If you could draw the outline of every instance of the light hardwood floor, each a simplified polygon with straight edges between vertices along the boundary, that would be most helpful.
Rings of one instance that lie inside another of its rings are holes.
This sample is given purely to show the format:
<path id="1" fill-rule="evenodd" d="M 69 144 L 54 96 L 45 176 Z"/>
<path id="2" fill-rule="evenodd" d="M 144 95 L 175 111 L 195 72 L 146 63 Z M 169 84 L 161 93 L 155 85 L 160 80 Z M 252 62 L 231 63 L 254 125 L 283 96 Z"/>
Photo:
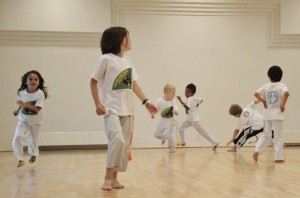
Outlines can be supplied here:
<path id="1" fill-rule="evenodd" d="M 219 198 L 228 197 L 232 198 L 247 197 L 269 198 L 273 197 L 280 198 L 300 197 L 300 147 L 285 147 L 284 152 L 286 163 L 278 164 L 273 163 L 274 157 L 273 148 L 269 147 L 264 154 L 260 156 L 258 163 L 252 160 L 253 147 L 244 147 L 236 153 L 228 153 L 226 148 L 218 148 L 215 153 L 211 148 L 185 148 L 177 149 L 175 154 L 169 154 L 166 149 L 133 149 L 133 160 L 129 164 L 127 172 L 119 174 L 119 180 L 125 185 L 125 189 L 106 192 L 100 190 L 103 181 L 105 170 L 105 162 L 106 150 L 47 151 L 41 151 L 36 163 L 28 164 L 29 157 L 27 154 L 25 167 L 16 168 L 16 162 L 12 152 L 0 152 L 0 198 L 75 198 L 80 197 L 92 198 L 100 197 L 123 198 L 181 198 L 185 197 L 192 198 Z"/>

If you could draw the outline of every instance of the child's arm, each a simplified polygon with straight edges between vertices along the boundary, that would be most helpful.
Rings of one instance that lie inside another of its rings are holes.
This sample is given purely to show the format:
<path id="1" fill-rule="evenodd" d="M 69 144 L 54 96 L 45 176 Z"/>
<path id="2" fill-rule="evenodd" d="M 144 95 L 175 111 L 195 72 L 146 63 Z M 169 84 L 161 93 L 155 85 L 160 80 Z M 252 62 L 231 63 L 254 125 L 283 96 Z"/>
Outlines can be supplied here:
<path id="1" fill-rule="evenodd" d="M 13 112 L 13 115 L 16 116 L 18 115 L 21 108 L 21 106 L 19 106 L 18 109 Z"/>
<path id="2" fill-rule="evenodd" d="M 237 136 L 239 132 L 239 129 L 235 129 L 233 133 L 233 135 L 231 139 L 227 144 L 228 145 L 232 143 Z"/>
<path id="3" fill-rule="evenodd" d="M 154 116 L 158 111 L 156 106 L 148 100 L 138 83 L 135 81 L 133 81 L 133 90 L 137 97 L 144 103 L 144 101 L 146 102 L 145 105 L 147 109 L 150 113 L 152 118 L 154 118 Z"/>
<path id="4" fill-rule="evenodd" d="M 18 103 L 17 104 L 24 107 L 36 112 L 39 112 L 41 109 L 41 107 L 35 106 L 28 103 L 24 102 L 20 100 L 16 102 Z"/>
<path id="5" fill-rule="evenodd" d="M 284 112 L 285 110 L 285 105 L 287 101 L 287 100 L 290 95 L 288 91 L 284 92 L 284 93 L 282 102 L 280 106 L 281 112 Z"/>
<path id="6" fill-rule="evenodd" d="M 267 108 L 267 104 L 265 99 L 257 92 L 255 92 L 254 95 L 257 99 L 263 103 L 265 110 Z"/>
<path id="7" fill-rule="evenodd" d="M 105 112 L 105 108 L 101 102 L 99 98 L 98 92 L 97 85 L 98 82 L 94 79 L 92 78 L 90 82 L 90 86 L 93 99 L 96 107 L 96 111 L 97 115 L 105 115 L 106 111 Z"/>
<path id="8" fill-rule="evenodd" d="M 187 112 L 190 108 L 186 105 L 187 104 L 183 102 L 180 96 L 177 96 L 178 99 L 183 106 L 186 110 Z"/>

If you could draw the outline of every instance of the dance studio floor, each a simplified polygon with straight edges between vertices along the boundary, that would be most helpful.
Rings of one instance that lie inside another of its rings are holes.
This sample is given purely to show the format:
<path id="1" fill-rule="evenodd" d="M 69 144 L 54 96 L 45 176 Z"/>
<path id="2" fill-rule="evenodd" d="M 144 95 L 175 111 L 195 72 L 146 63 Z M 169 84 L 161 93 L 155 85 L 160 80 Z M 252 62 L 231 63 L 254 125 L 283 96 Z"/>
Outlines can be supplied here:
<path id="1" fill-rule="evenodd" d="M 28 164 L 29 156 L 26 154 L 26 165 L 20 168 L 16 168 L 16 162 L 12 152 L 0 152 L 0 198 L 96 198 L 100 197 L 123 198 L 217 198 L 242 198 L 246 197 L 253 198 L 267 198 L 276 197 L 292 198 L 300 197 L 300 147 L 284 147 L 284 154 L 286 162 L 281 164 L 275 164 L 273 148 L 269 146 L 265 153 L 259 157 L 258 163 L 252 160 L 253 147 L 244 147 L 236 153 L 228 153 L 226 148 L 218 148 L 215 153 L 211 148 L 181 148 L 176 150 L 176 154 L 169 154 L 166 149 L 133 149 L 133 160 L 129 164 L 127 172 L 119 174 L 119 181 L 125 185 L 125 189 L 104 192 L 100 189 L 105 173 L 105 162 L 106 150 L 42 151 L 34 164 Z"/>

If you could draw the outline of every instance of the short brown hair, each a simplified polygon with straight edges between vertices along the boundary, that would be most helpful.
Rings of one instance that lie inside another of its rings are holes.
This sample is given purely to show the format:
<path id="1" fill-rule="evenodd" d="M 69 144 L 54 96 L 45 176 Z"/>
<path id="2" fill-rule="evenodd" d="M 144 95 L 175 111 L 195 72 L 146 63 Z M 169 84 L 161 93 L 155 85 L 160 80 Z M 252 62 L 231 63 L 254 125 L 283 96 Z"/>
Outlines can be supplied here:
<path id="1" fill-rule="evenodd" d="M 232 104 L 231 107 L 230 105 L 229 114 L 234 116 L 239 115 L 242 113 L 243 109 L 237 104 Z"/>

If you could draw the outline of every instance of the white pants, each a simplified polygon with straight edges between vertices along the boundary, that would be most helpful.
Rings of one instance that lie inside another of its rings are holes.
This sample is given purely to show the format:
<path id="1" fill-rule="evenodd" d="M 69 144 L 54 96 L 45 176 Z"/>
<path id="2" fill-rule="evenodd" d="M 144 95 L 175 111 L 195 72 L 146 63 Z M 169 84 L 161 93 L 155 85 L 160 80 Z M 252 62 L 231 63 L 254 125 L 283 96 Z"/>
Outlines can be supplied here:
<path id="1" fill-rule="evenodd" d="M 260 138 L 257 143 L 255 150 L 256 152 L 261 153 L 265 150 L 272 138 L 272 129 L 274 132 L 274 146 L 275 156 L 275 160 L 283 160 L 283 136 L 282 138 L 283 126 L 282 128 L 283 121 L 281 120 L 265 120 L 265 125 L 264 130 Z"/>
<path id="2" fill-rule="evenodd" d="M 28 125 L 28 124 L 22 121 L 19 121 L 16 128 L 15 133 L 12 144 L 13 150 L 14 153 L 18 161 L 24 161 L 23 154 L 23 143 L 27 135 L 28 139 L 28 153 L 32 156 L 38 156 L 39 154 L 39 147 L 38 149 L 39 141 L 39 136 L 41 129 L 41 124 L 32 125 Z"/>
<path id="3" fill-rule="evenodd" d="M 158 125 L 155 130 L 154 135 L 157 138 L 163 140 L 168 140 L 168 146 L 170 151 L 175 151 L 175 146 L 174 129 L 175 124 L 174 120 L 169 120 L 171 121 L 160 121 Z"/>
<path id="4" fill-rule="evenodd" d="M 185 144 L 185 137 L 184 130 L 185 130 L 191 126 L 202 136 L 210 142 L 211 142 L 213 146 L 218 145 L 219 143 L 219 141 L 212 136 L 206 131 L 202 128 L 199 121 L 197 122 L 191 122 L 187 120 L 181 124 L 181 125 L 178 130 L 180 134 L 181 142 L 183 144 Z"/>
<path id="5" fill-rule="evenodd" d="M 109 140 L 108 145 L 106 165 L 107 168 L 114 168 L 114 171 L 126 171 L 128 163 L 128 159 L 130 144 L 130 140 L 131 134 L 133 127 L 133 116 L 119 116 L 113 113 L 109 113 L 104 119 L 105 125 L 105 132 L 108 139 Z"/>

